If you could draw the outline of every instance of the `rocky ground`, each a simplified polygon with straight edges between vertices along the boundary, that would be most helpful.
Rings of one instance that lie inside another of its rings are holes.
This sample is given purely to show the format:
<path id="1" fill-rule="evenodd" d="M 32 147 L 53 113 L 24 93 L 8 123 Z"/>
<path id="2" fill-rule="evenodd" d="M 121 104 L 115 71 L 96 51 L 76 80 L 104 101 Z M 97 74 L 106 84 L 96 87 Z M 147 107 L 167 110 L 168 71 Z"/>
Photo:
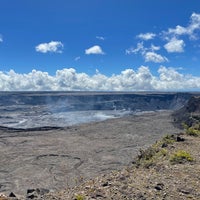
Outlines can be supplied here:
<path id="1" fill-rule="evenodd" d="M 12 191 L 19 199 L 23 199 L 28 188 L 28 197 L 37 193 L 41 195 L 49 191 L 53 192 L 62 190 L 67 187 L 70 188 L 74 186 L 79 185 L 85 181 L 102 174 L 108 174 L 114 170 L 119 170 L 130 164 L 138 154 L 140 149 L 146 149 L 157 140 L 167 134 L 178 133 L 180 130 L 174 127 L 172 123 L 171 112 L 167 112 L 145 113 L 147 114 L 136 116 L 131 116 L 119 119 L 114 119 L 102 122 L 81 125 L 79 126 L 67 127 L 63 129 L 37 130 L 33 131 L 19 130 L 20 131 L 3 129 L 0 132 L 0 192 L 8 196 Z M 64 199 L 71 199 L 71 197 L 67 197 L 64 191 L 63 196 Z M 107 181 L 104 184 L 106 189 L 111 184 L 109 183 L 106 187 Z M 30 190 L 33 188 L 41 188 L 37 190 Z"/>
<path id="2" fill-rule="evenodd" d="M 99 176 L 73 188 L 64 190 L 60 192 L 43 195 L 43 199 L 53 200 L 62 200 L 67 199 L 82 200 L 97 199 L 120 200 L 124 199 L 131 200 L 182 200 L 191 199 L 196 200 L 200 200 L 200 117 L 200 97 L 193 97 L 185 106 L 174 114 L 174 121 L 176 125 L 183 124 L 185 128 L 184 133 L 180 133 L 171 135 L 167 135 L 146 149 L 144 150 L 140 150 L 140 152 L 131 165 L 121 170 L 116 170 L 106 175 Z"/>
<path id="3" fill-rule="evenodd" d="M 199 189 L 200 181 L 200 137 L 184 135 L 178 136 L 170 136 L 166 137 L 141 153 L 137 158 L 134 164 L 119 171 L 114 171 L 106 175 L 103 175 L 91 180 L 71 189 L 67 189 L 57 193 L 47 194 L 42 199 L 55 200 L 67 200 L 65 199 L 82 200 L 95 199 L 120 200 L 124 199 L 131 200 L 181 200 L 191 199 L 196 200 L 200 199 L 200 187 Z"/>
<path id="4" fill-rule="evenodd" d="M 27 193 L 26 198 L 9 197 L 0 197 L 0 200 L 16 200 L 23 199 L 30 200 L 30 199 L 41 200 L 99 200 L 103 199 L 108 200 L 184 200 L 191 199 L 196 200 L 200 199 L 200 144 L 200 132 L 196 136 L 185 133 L 181 133 L 174 135 L 166 135 L 149 147 L 140 151 L 133 161 L 128 167 L 124 167 L 120 170 L 114 170 L 111 172 L 102 174 L 94 178 L 92 178 L 81 183 L 74 187 L 68 187 L 65 189 L 55 192 L 50 192 L 45 189 L 28 190 Z"/>

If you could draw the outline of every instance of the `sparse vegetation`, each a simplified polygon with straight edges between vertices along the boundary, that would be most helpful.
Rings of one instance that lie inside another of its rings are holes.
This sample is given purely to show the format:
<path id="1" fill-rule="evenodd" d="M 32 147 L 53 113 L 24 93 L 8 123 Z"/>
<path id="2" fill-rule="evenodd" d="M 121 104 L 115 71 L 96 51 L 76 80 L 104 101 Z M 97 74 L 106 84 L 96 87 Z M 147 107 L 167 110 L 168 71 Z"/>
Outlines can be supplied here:
<path id="1" fill-rule="evenodd" d="M 178 164 L 186 162 L 190 162 L 194 161 L 194 159 L 191 155 L 191 154 L 183 150 L 179 150 L 173 154 L 170 158 L 170 162 L 173 164 Z"/>
<path id="2" fill-rule="evenodd" d="M 173 144 L 176 140 L 174 135 L 166 135 L 164 138 L 157 142 L 153 145 L 145 150 L 140 150 L 140 154 L 138 156 L 138 161 L 137 159 L 136 163 L 138 166 L 141 165 L 147 168 L 148 168 L 153 165 L 156 164 L 156 161 L 163 158 L 164 157 L 168 155 L 168 152 L 166 148 L 169 144 Z"/>
<path id="3" fill-rule="evenodd" d="M 158 149 L 153 147 L 149 147 L 148 149 L 144 150 L 140 150 L 140 155 L 139 153 L 138 158 L 136 162 L 137 166 L 140 166 L 141 165 L 147 168 L 151 166 L 155 163 L 155 156 L 158 152 L 159 151 Z"/>
<path id="4" fill-rule="evenodd" d="M 77 194 L 75 198 L 75 200 L 85 200 L 85 197 L 83 195 Z"/>
<path id="5" fill-rule="evenodd" d="M 196 136 L 200 136 L 200 130 L 197 129 L 193 127 L 191 127 L 187 129 L 186 132 L 188 135 L 194 136 L 198 137 Z"/>
<path id="6" fill-rule="evenodd" d="M 158 147 L 162 147 L 163 148 L 169 145 L 169 144 L 173 144 L 176 140 L 174 135 L 168 135 L 167 133 L 167 135 L 163 137 L 160 141 L 159 141 L 153 146 L 157 145 Z"/>
<path id="7" fill-rule="evenodd" d="M 174 135 L 170 135 L 168 134 L 164 137 L 162 138 L 164 139 L 160 140 L 168 144 L 173 144 L 176 140 L 175 141 L 175 136 Z"/>
<path id="8" fill-rule="evenodd" d="M 200 122 L 193 124 L 190 126 L 189 126 L 184 123 L 182 125 L 185 130 L 186 134 L 188 135 L 197 137 L 200 136 Z"/>
<path id="9" fill-rule="evenodd" d="M 168 147 L 169 145 L 173 145 L 177 140 L 177 136 L 173 135 L 166 135 L 159 141 L 158 141 L 150 147 L 145 150 L 140 150 L 140 154 L 138 155 L 138 159 L 136 162 L 137 166 L 142 166 L 148 168 L 155 165 L 160 161 L 166 160 L 166 159 L 173 164 L 188 162 L 190 162 L 194 161 L 193 157 L 188 152 L 181 150 L 179 150 L 170 156 L 170 152 L 168 151 Z"/>

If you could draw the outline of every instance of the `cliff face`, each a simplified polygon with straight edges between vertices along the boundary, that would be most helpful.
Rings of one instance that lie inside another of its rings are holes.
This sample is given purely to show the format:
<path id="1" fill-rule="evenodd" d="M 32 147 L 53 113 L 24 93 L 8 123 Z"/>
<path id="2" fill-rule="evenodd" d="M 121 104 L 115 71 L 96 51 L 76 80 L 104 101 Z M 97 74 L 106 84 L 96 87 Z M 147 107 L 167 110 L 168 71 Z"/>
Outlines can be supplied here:
<path id="1" fill-rule="evenodd" d="M 0 107 L 2 108 L 5 106 L 19 106 L 19 107 L 24 105 L 28 106 L 37 105 L 49 105 L 53 108 L 62 110 L 66 111 L 87 110 L 123 110 L 121 109 L 136 111 L 138 110 L 143 111 L 149 111 L 160 110 L 165 109 L 176 110 L 183 106 L 188 101 L 192 94 L 188 93 L 112 93 L 114 92 L 101 93 L 87 92 L 89 93 L 69 92 L 21 92 L 16 93 L 0 93 Z"/>
<path id="2" fill-rule="evenodd" d="M 195 96 L 191 97 L 187 104 L 183 107 L 175 112 L 174 113 L 173 115 L 175 123 L 179 126 L 181 126 L 182 123 L 184 123 L 190 127 L 193 124 L 197 122 L 200 122 L 200 97 L 198 96 Z"/>

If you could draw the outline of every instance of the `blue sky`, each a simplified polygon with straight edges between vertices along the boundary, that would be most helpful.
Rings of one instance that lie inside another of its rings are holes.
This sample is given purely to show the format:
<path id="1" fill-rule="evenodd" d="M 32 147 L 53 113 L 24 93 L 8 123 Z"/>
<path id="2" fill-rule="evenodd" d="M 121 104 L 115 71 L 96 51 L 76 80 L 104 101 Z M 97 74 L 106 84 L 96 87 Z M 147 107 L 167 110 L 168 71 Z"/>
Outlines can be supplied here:
<path id="1" fill-rule="evenodd" d="M 200 91 L 200 0 L 176 0 L 172 1 L 166 0 L 77 0 L 0 0 L 0 90 L 126 90 L 195 90 Z"/>

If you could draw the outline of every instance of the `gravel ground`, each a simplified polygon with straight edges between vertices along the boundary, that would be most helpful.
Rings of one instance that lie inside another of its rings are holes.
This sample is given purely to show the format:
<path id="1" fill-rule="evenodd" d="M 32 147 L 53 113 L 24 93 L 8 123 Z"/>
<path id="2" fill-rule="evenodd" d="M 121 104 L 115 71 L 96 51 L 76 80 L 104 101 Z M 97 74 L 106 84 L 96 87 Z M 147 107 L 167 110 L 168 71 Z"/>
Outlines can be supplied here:
<path id="1" fill-rule="evenodd" d="M 130 116 L 118 119 L 113 119 L 102 122 L 93 123 L 77 126 L 67 127 L 61 130 L 31 131 L 24 131 L 0 130 L 0 192 L 6 194 L 13 192 L 19 196 L 24 196 L 27 189 L 34 188 L 45 188 L 51 191 L 55 191 L 81 184 L 83 180 L 86 180 L 102 174 L 106 174 L 114 170 L 121 169 L 130 164 L 138 153 L 140 149 L 145 149 L 165 135 L 179 132 L 181 131 L 172 125 L 171 111 L 163 111 L 161 112 L 154 112 L 136 116 Z"/>
<path id="2" fill-rule="evenodd" d="M 158 151 L 154 152 L 153 156 L 149 159 L 146 157 L 142 157 L 146 159 L 139 161 L 139 165 L 134 164 L 117 171 L 117 170 L 105 175 L 99 176 L 86 182 L 79 186 L 54 193 L 50 193 L 45 195 L 40 198 L 36 198 L 36 200 L 42 199 L 45 200 L 119 200 L 200 200 L 200 190 L 199 186 L 200 176 L 200 137 L 196 137 L 183 134 L 181 136 L 173 137 L 174 141 L 168 138 L 168 140 L 162 139 L 144 151 L 142 155 L 147 156 L 153 150 L 157 149 Z M 180 156 L 180 152 L 184 152 L 190 156 Z M 175 161 L 170 161 L 175 157 L 176 157 Z"/>

